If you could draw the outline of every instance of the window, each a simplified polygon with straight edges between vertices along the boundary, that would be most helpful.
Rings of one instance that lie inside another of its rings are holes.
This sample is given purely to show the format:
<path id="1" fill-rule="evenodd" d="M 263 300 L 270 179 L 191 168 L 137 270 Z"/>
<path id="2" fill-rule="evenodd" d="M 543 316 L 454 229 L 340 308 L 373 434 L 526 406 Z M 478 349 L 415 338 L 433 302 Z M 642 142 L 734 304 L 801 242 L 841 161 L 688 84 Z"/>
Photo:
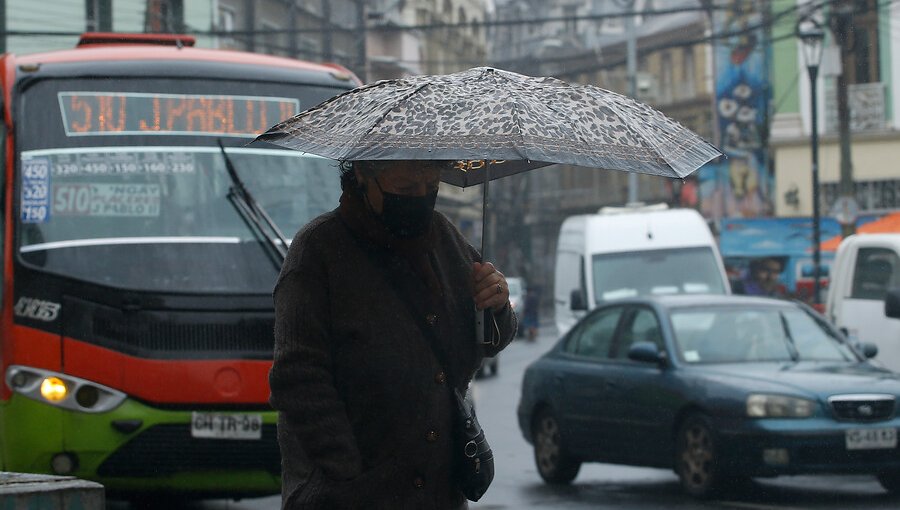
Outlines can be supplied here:
<path id="1" fill-rule="evenodd" d="M 224 32 L 230 33 L 234 31 L 235 27 L 235 12 L 231 9 L 220 5 L 218 12 L 218 30 Z M 220 36 L 220 44 L 230 46 L 234 44 L 234 39 L 230 36 L 222 35 L 224 36 Z"/>
<path id="2" fill-rule="evenodd" d="M 660 96 L 660 103 L 664 104 L 672 101 L 672 90 L 674 85 L 672 57 L 670 52 L 664 52 L 661 57 Z"/>
<path id="3" fill-rule="evenodd" d="M 574 333 L 567 346 L 567 351 L 577 355 L 597 359 L 609 359 L 610 351 L 619 320 L 622 314 L 623 307 L 616 306 L 598 311 L 585 319 Z"/>
<path id="4" fill-rule="evenodd" d="M 563 8 L 563 16 L 565 19 L 565 32 L 569 34 L 575 34 L 577 31 L 577 5 L 564 5 Z"/>
<path id="5" fill-rule="evenodd" d="M 95 31 L 108 32 L 112 31 L 112 4 L 111 0 L 87 0 L 85 4 L 86 8 L 86 31 Z"/>
<path id="6" fill-rule="evenodd" d="M 695 64 L 693 47 L 687 47 L 683 49 L 682 72 L 682 82 L 683 86 L 681 99 L 687 99 L 692 98 L 695 94 Z"/>
<path id="7" fill-rule="evenodd" d="M 877 0 L 859 0 L 855 3 L 848 38 L 848 60 L 846 69 L 849 84 L 871 83 L 880 81 L 878 30 L 878 15 Z"/>
<path id="8" fill-rule="evenodd" d="M 145 13 L 145 32 L 152 33 L 182 33 L 185 31 L 184 18 L 184 9 L 183 0 L 148 0 Z"/>
<path id="9" fill-rule="evenodd" d="M 281 48 L 279 44 L 280 40 L 280 34 L 278 31 L 280 27 L 271 22 L 263 21 L 261 25 L 263 33 L 263 41 L 262 50 L 263 52 L 276 55 L 281 53 Z"/>
<path id="10" fill-rule="evenodd" d="M 639 308 L 633 313 L 628 325 L 623 330 L 622 334 L 618 338 L 614 350 L 614 358 L 623 360 L 628 358 L 628 351 L 632 345 L 638 342 L 650 342 L 656 345 L 662 351 L 664 348 L 659 322 L 655 314 L 651 309 L 645 308 Z"/>
<path id="11" fill-rule="evenodd" d="M 858 253 L 855 266 L 851 297 L 855 299 L 878 300 L 884 300 L 888 288 L 900 286 L 900 271 L 897 270 L 900 265 L 900 259 L 893 250 L 885 248 L 861 248 Z"/>
<path id="12" fill-rule="evenodd" d="M 585 294 L 584 275 L 584 259 L 581 255 L 571 252 L 560 251 L 557 256 L 555 278 L 557 283 L 556 287 L 564 294 L 555 296 L 556 301 L 563 301 L 569 304 L 572 291 L 580 291 L 583 295 Z"/>

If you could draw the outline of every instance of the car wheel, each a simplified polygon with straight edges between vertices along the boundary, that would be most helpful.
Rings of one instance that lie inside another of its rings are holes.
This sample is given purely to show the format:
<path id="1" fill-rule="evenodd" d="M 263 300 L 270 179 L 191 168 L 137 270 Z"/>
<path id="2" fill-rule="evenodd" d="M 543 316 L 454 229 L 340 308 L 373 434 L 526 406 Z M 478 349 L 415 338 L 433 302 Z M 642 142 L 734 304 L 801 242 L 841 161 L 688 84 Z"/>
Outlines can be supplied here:
<path id="1" fill-rule="evenodd" d="M 704 498 L 711 496 L 719 489 L 721 479 L 714 434 L 707 418 L 701 415 L 691 415 L 682 424 L 677 435 L 675 469 L 683 489 L 687 493 L 695 497 Z"/>
<path id="2" fill-rule="evenodd" d="M 545 482 L 553 484 L 565 484 L 571 482 L 577 475 L 580 468 L 581 462 L 573 459 L 567 454 L 561 439 L 559 425 L 555 417 L 548 411 L 542 411 L 534 422 L 532 434 L 534 446 L 534 454 L 537 470 Z"/>
<path id="3" fill-rule="evenodd" d="M 900 471 L 896 470 L 891 471 L 887 471 L 877 474 L 877 479 L 880 485 L 887 491 L 893 494 L 900 494 Z"/>

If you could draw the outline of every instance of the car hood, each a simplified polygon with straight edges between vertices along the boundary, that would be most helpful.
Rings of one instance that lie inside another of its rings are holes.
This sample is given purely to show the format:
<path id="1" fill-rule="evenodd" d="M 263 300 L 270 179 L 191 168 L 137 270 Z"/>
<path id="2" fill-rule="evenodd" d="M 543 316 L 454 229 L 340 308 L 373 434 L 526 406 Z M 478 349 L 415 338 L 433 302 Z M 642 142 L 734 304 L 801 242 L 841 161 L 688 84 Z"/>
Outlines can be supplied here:
<path id="1" fill-rule="evenodd" d="M 900 375 L 865 363 L 844 364 L 807 362 L 798 363 L 746 363 L 696 367 L 697 373 L 703 379 L 752 392 L 770 392 L 782 394 L 786 393 L 824 399 L 832 395 L 854 393 L 883 393 L 900 395 Z"/>

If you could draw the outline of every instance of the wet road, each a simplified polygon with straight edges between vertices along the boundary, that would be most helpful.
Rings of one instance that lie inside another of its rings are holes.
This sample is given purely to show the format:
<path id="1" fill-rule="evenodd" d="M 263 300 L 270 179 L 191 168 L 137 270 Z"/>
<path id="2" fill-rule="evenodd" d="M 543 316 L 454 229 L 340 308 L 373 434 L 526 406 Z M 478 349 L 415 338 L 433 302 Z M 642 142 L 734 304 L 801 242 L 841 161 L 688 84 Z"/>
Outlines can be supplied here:
<path id="1" fill-rule="evenodd" d="M 522 437 L 517 424 L 515 411 L 519 398 L 519 388 L 524 367 L 548 349 L 555 341 L 555 331 L 546 329 L 535 343 L 517 340 L 500 355 L 498 376 L 476 380 L 474 391 L 479 417 L 495 454 L 497 475 L 490 489 L 480 502 L 471 504 L 471 510 L 540 509 L 566 510 L 595 509 L 780 509 L 787 510 L 817 508 L 826 509 L 896 509 L 900 504 L 900 499 L 887 494 L 871 476 L 819 476 L 789 477 L 758 481 L 722 500 L 700 502 L 681 493 L 676 477 L 671 471 L 600 464 L 585 464 L 571 486 L 548 486 L 542 482 L 534 467 L 531 448 Z M 280 508 L 279 496 L 239 501 L 219 500 L 195 504 L 185 504 L 180 507 L 202 510 L 272 510 Z M 110 503 L 109 509 L 124 510 L 130 506 L 120 503 Z"/>

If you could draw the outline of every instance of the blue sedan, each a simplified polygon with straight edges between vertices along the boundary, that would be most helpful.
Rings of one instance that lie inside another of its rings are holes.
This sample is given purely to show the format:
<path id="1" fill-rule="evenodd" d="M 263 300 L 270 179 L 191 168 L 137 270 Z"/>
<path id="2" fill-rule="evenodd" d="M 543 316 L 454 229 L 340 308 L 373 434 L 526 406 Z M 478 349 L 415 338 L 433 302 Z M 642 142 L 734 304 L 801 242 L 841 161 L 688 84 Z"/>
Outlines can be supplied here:
<path id="1" fill-rule="evenodd" d="M 896 402 L 900 395 L 900 375 L 880 368 L 866 359 L 876 355 L 874 345 L 852 346 L 816 312 L 801 304 L 775 299 L 738 296 L 669 296 L 611 302 L 590 312 L 547 353 L 526 369 L 518 411 L 519 426 L 533 447 L 539 475 L 548 483 L 568 483 L 575 478 L 583 461 L 674 468 L 686 493 L 706 498 L 735 483 L 755 477 L 808 473 L 875 474 L 884 489 L 900 493 L 900 458 Z"/>

